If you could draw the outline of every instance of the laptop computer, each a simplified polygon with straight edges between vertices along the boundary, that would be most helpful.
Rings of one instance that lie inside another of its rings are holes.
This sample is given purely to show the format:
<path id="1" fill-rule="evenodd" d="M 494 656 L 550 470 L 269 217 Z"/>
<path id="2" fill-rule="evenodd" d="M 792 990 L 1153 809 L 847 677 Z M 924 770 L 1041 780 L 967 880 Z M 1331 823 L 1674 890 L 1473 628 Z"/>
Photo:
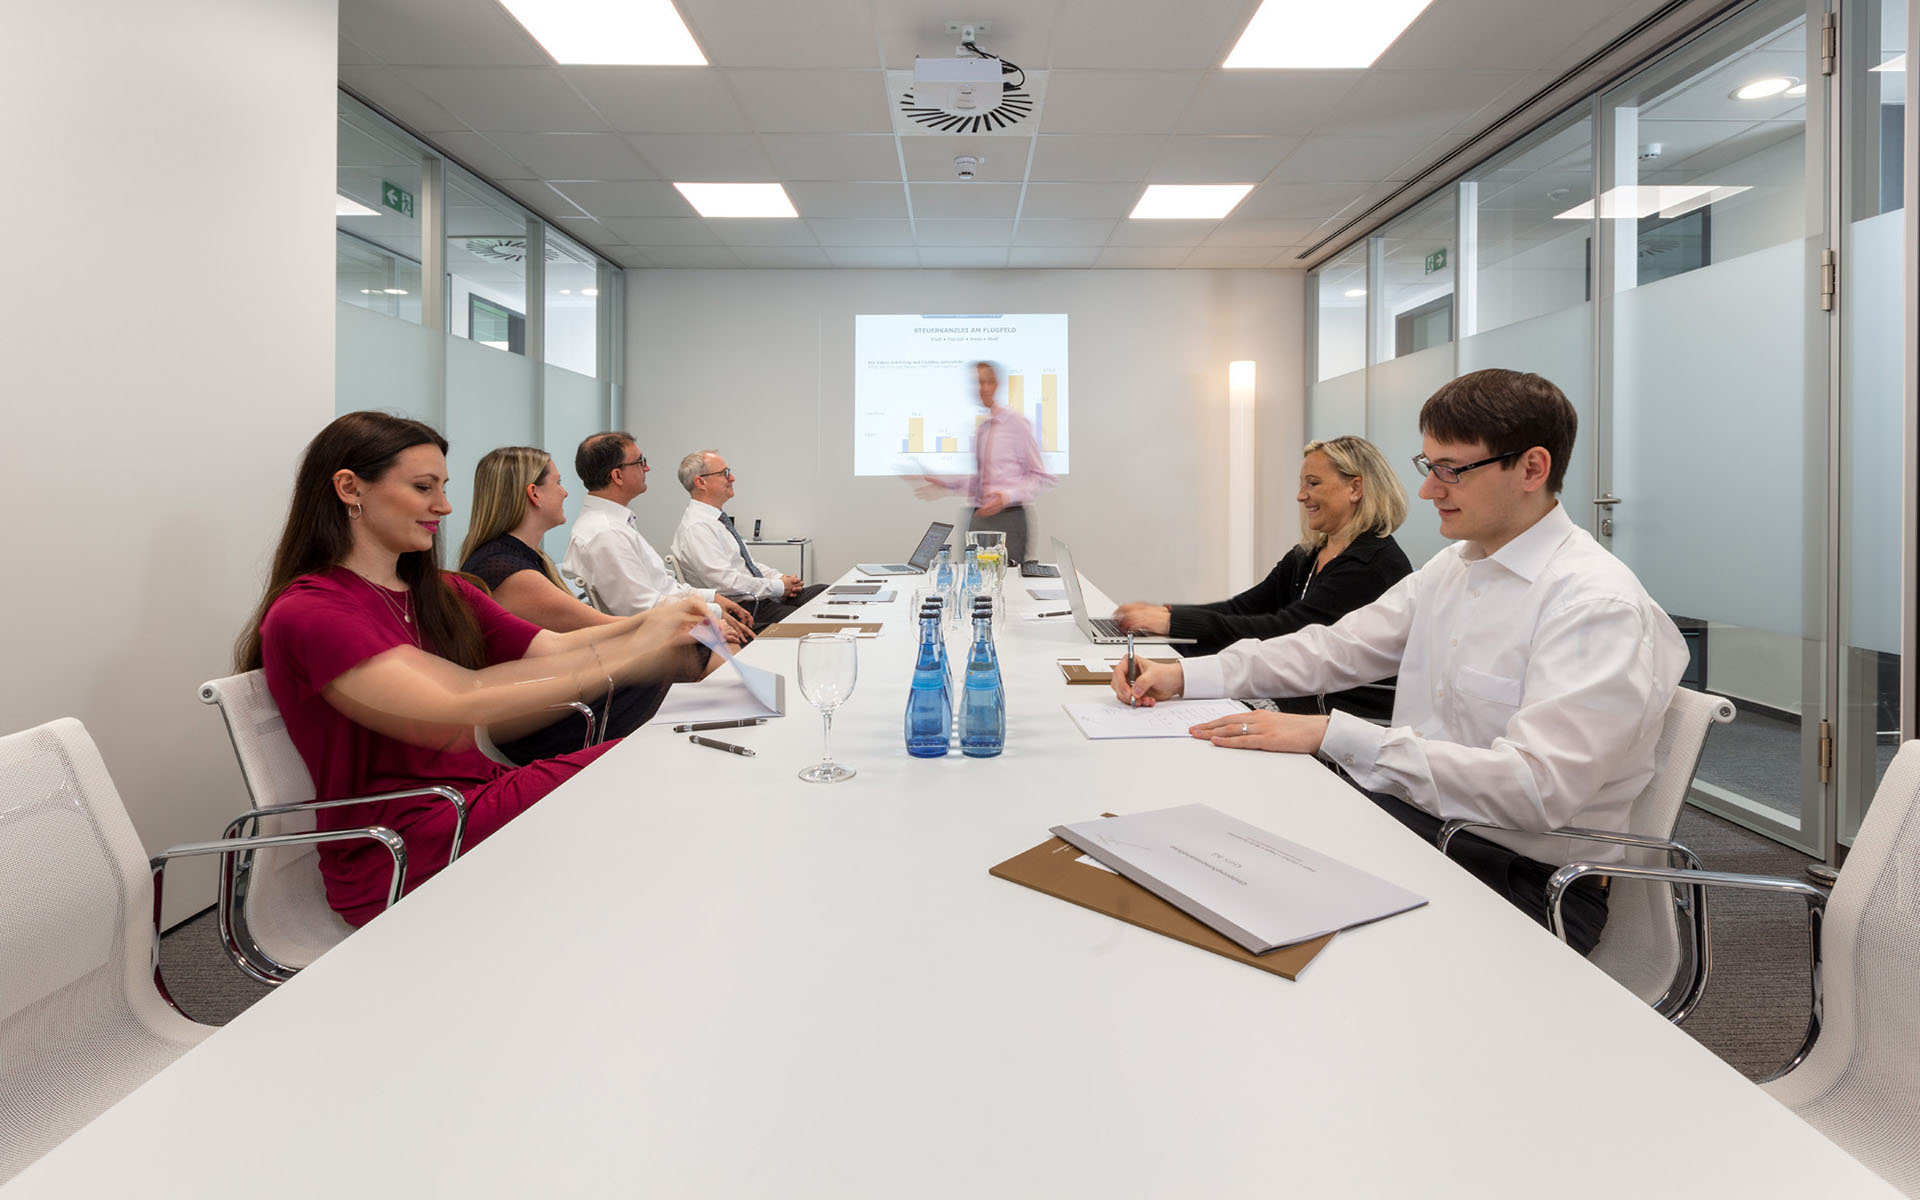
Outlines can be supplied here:
<path id="1" fill-rule="evenodd" d="M 1067 546 L 1057 536 L 1052 542 L 1066 596 L 1077 626 L 1095 644 L 1125 644 L 1129 635 L 1114 618 L 1090 618 L 1078 575 Z M 1138 633 L 1133 636 L 1134 644 L 1190 644 L 1198 639 Z"/>
<path id="2" fill-rule="evenodd" d="M 934 521 L 929 526 L 907 563 L 857 563 L 855 569 L 862 574 L 873 575 L 896 575 L 921 574 L 930 569 L 941 546 L 945 545 L 953 531 L 954 524 Z"/>

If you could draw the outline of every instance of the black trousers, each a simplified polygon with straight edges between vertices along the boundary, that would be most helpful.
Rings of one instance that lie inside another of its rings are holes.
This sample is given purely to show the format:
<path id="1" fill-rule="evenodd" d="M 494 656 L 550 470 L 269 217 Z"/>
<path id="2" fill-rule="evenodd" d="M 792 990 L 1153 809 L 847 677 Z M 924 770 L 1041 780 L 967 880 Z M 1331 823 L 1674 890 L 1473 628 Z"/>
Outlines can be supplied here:
<path id="1" fill-rule="evenodd" d="M 586 735 L 586 718 L 577 712 L 571 712 L 551 725 L 498 747 L 508 758 L 520 765 L 582 749 Z M 666 696 L 669 683 L 614 688 L 611 699 L 611 716 L 607 718 L 604 741 L 623 737 L 651 718 Z M 607 714 L 607 699 L 592 704 L 597 719 Z"/>
<path id="2" fill-rule="evenodd" d="M 828 585 L 821 583 L 807 586 L 790 598 L 730 596 L 751 614 L 756 629 L 776 623 L 789 617 L 825 590 Z"/>
<path id="3" fill-rule="evenodd" d="M 966 527 L 967 531 L 998 531 L 1006 534 L 1006 551 L 1010 568 L 1027 561 L 1030 524 L 1025 505 L 1016 504 L 1007 506 L 991 517 L 981 516 L 976 509 L 969 509 Z"/>
<path id="4" fill-rule="evenodd" d="M 1546 885 L 1557 866 L 1529 858 L 1511 849 L 1463 830 L 1450 840 L 1447 855 L 1543 927 L 1550 929 Z M 1576 882 L 1567 892 L 1561 906 L 1569 944 L 1584 956 L 1590 954 L 1600 937 L 1609 915 L 1605 887 L 1591 875 Z M 1438 818 L 1385 793 L 1364 792 L 1377 806 L 1429 842 L 1434 842 L 1443 824 Z"/>

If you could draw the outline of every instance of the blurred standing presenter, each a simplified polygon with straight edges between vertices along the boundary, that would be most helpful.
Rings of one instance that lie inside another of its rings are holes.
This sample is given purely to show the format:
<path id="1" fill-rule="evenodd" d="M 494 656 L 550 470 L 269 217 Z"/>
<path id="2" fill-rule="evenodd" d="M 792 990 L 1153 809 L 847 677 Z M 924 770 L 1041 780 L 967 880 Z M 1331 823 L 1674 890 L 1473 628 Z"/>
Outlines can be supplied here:
<path id="1" fill-rule="evenodd" d="M 976 472 L 971 477 L 909 476 L 920 484 L 916 493 L 927 500 L 952 492 L 966 491 L 972 505 L 966 524 L 967 530 L 999 531 L 1005 533 L 1009 566 L 1026 561 L 1030 526 L 1029 503 L 1055 482 L 1055 477 L 1046 471 L 1031 423 L 1022 415 L 997 402 L 1001 391 L 1001 373 L 998 363 L 979 361 L 970 364 L 975 373 L 980 404 L 988 413 L 975 438 Z"/>

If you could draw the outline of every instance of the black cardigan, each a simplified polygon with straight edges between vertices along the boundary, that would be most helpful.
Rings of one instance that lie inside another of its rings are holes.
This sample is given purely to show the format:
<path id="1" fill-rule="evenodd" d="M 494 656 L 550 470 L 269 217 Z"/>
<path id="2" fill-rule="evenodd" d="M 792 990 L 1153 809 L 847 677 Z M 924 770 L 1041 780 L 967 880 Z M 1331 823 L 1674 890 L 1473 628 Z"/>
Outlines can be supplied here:
<path id="1" fill-rule="evenodd" d="M 1214 654 L 1242 638 L 1276 638 L 1310 625 L 1329 624 L 1379 598 L 1391 585 L 1412 572 L 1411 563 L 1391 535 L 1362 535 L 1314 576 L 1315 552 L 1295 546 L 1258 585 L 1227 600 L 1207 604 L 1171 606 L 1170 632 L 1173 636 L 1196 638 L 1196 643 L 1179 647 L 1188 655 Z M 1324 697 L 1329 705 L 1367 718 L 1390 715 L 1391 693 L 1365 688 Z M 1301 705 L 1283 704 L 1283 708 L 1310 712 L 1323 711 L 1311 697 Z"/>

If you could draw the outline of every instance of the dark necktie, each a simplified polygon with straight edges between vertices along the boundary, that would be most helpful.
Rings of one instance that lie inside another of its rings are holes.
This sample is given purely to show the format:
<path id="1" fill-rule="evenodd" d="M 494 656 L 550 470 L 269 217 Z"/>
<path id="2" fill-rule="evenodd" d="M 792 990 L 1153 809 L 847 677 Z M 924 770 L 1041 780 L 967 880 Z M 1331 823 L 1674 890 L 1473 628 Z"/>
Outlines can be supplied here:
<path id="1" fill-rule="evenodd" d="M 735 527 L 735 522 L 731 515 L 721 512 L 719 518 L 738 545 L 742 560 L 748 572 L 757 578 L 762 577 L 761 572 L 749 553 L 746 545 Z"/>

